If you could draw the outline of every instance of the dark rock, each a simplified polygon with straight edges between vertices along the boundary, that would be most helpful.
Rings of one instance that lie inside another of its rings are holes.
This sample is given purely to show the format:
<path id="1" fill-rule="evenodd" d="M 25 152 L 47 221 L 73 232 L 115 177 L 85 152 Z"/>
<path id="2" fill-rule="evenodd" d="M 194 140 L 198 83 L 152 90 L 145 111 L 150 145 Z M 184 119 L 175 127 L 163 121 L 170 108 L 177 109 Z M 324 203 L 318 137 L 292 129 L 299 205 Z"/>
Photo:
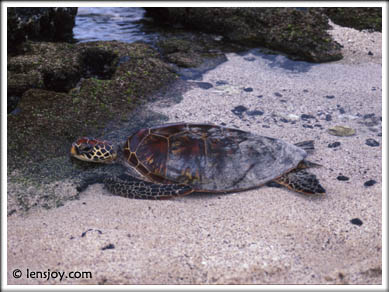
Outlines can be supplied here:
<path id="1" fill-rule="evenodd" d="M 217 86 L 224 85 L 228 84 L 228 82 L 224 80 L 220 80 L 216 81 L 216 84 Z"/>
<path id="2" fill-rule="evenodd" d="M 265 112 L 258 110 L 252 110 L 254 111 L 249 111 L 245 112 L 248 114 L 246 115 L 252 116 L 256 116 L 265 114 L 263 113 Z"/>
<path id="3" fill-rule="evenodd" d="M 263 97 L 263 95 L 259 95 L 256 97 L 261 98 Z"/>
<path id="4" fill-rule="evenodd" d="M 27 40 L 42 41 L 53 41 L 57 42 L 62 41 L 68 41 L 72 40 L 73 34 L 73 29 L 78 8 L 73 8 L 59 7 L 55 8 L 21 7 L 9 7 L 7 10 L 7 51 L 12 55 L 22 52 L 21 44 Z"/>
<path id="5" fill-rule="evenodd" d="M 354 218 L 350 220 L 351 223 L 358 226 L 360 226 L 364 223 L 358 218 Z"/>
<path id="6" fill-rule="evenodd" d="M 336 178 L 340 181 L 348 181 L 349 179 L 350 178 L 343 175 L 340 175 Z"/>
<path id="7" fill-rule="evenodd" d="M 282 97 L 283 95 L 278 92 L 275 92 L 274 95 L 278 97 Z"/>
<path id="8" fill-rule="evenodd" d="M 245 57 L 244 60 L 251 62 L 256 60 L 256 58 L 252 57 Z"/>
<path id="9" fill-rule="evenodd" d="M 326 30 L 329 28 L 327 16 L 323 15 L 321 10 L 317 8 L 311 8 L 303 11 L 293 8 L 266 8 L 262 7 L 250 8 L 219 7 L 211 8 L 193 7 L 195 8 L 145 8 L 147 13 L 156 20 L 171 24 L 179 24 L 187 28 L 201 30 L 206 32 L 219 34 L 224 36 L 226 40 L 246 45 L 258 46 L 259 45 L 272 49 L 282 51 L 296 58 L 314 62 L 324 62 L 342 59 L 341 50 L 341 46 L 333 40 Z"/>
<path id="10" fill-rule="evenodd" d="M 333 95 L 326 95 L 325 97 L 328 99 L 332 99 L 336 97 Z"/>
<path id="11" fill-rule="evenodd" d="M 370 51 L 369 50 L 368 55 L 372 56 L 374 54 Z"/>
<path id="12" fill-rule="evenodd" d="M 301 115 L 301 120 L 306 121 L 311 120 L 309 119 L 314 119 L 316 118 L 312 115 L 304 114 Z"/>
<path id="13" fill-rule="evenodd" d="M 377 183 L 375 180 L 369 180 L 365 182 L 364 185 L 365 187 L 369 187 L 372 186 Z"/>
<path id="14" fill-rule="evenodd" d="M 338 109 L 340 114 L 344 114 L 345 112 L 344 108 L 341 107 Z"/>
<path id="15" fill-rule="evenodd" d="M 240 117 L 242 117 L 243 113 L 244 112 L 248 110 L 249 109 L 244 106 L 240 105 L 240 106 L 235 107 L 232 111 L 234 114 Z"/>
<path id="16" fill-rule="evenodd" d="M 304 89 L 303 92 L 306 92 L 304 93 L 310 92 L 306 89 Z"/>
<path id="17" fill-rule="evenodd" d="M 253 88 L 249 88 L 251 87 L 247 88 L 242 89 L 246 92 L 252 92 L 253 90 Z"/>
<path id="18" fill-rule="evenodd" d="M 332 116 L 330 114 L 326 114 L 325 120 L 327 121 L 331 121 L 332 120 Z"/>
<path id="19" fill-rule="evenodd" d="M 210 83 L 206 82 L 196 82 L 197 85 L 201 88 L 207 90 L 213 87 L 214 86 Z"/>
<path id="20" fill-rule="evenodd" d="M 336 142 L 328 144 L 328 147 L 331 148 L 335 148 L 341 145 L 341 143 L 339 142 Z"/>
<path id="21" fill-rule="evenodd" d="M 282 118 L 279 120 L 284 123 L 288 123 L 290 121 L 286 120 L 288 119 Z"/>
<path id="22" fill-rule="evenodd" d="M 378 147 L 380 145 L 379 142 L 378 142 L 375 140 L 371 138 L 370 138 L 366 140 L 365 144 L 372 147 Z"/>
<path id="23" fill-rule="evenodd" d="M 101 248 L 101 250 L 114 249 L 115 248 L 114 244 L 109 244 Z"/>
<path id="24" fill-rule="evenodd" d="M 304 128 L 308 128 L 313 129 L 313 126 L 312 125 L 304 124 L 301 126 Z"/>

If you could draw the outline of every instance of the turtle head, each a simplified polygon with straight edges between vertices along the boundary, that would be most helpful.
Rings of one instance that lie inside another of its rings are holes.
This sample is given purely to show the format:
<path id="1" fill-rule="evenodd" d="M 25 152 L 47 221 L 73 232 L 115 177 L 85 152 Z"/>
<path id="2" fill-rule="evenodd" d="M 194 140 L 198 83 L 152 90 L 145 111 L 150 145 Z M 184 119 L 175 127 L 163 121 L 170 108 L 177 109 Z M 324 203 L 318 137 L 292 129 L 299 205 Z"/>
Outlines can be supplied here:
<path id="1" fill-rule="evenodd" d="M 79 139 L 73 143 L 70 152 L 71 156 L 83 161 L 99 163 L 111 163 L 116 160 L 117 156 L 117 152 L 113 144 L 106 141 L 103 141 L 91 138 L 84 137 Z"/>

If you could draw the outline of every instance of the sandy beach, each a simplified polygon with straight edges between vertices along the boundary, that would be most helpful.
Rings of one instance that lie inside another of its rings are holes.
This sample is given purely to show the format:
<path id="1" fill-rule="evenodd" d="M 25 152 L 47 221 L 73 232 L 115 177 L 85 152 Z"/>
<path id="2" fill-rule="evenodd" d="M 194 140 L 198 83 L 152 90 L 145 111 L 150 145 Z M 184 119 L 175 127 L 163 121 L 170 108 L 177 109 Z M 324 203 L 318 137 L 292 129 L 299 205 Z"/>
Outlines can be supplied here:
<path id="1" fill-rule="evenodd" d="M 7 225 L 8 255 L 8 284 L 264 284 L 382 284 L 382 76 L 381 33 L 361 31 L 333 25 L 332 35 L 343 47 L 344 60 L 323 64 L 292 62 L 280 55 L 264 55 L 258 50 L 252 50 L 244 54 L 227 54 L 228 61 L 205 73 L 200 80 L 189 81 L 190 89 L 184 92 L 182 102 L 172 105 L 157 101 L 148 105 L 150 110 L 167 115 L 170 122 L 203 122 L 236 127 L 261 135 L 283 139 L 292 143 L 315 139 L 315 151 L 309 159 L 324 166 L 313 170 L 326 190 L 326 196 L 308 196 L 292 192 L 286 189 L 265 186 L 254 190 L 222 195 L 204 195 L 194 194 L 180 198 L 160 201 L 136 200 L 113 196 L 99 184 L 93 185 L 80 194 L 80 199 L 67 202 L 64 206 L 48 210 L 37 208 L 23 214 L 18 213 L 8 216 Z M 331 135 L 328 130 L 336 126 L 346 126 L 355 130 L 355 135 L 343 137 Z M 67 182 L 58 182 L 63 192 L 76 193 L 75 186 Z M 47 272 L 41 275 L 35 272 Z"/>

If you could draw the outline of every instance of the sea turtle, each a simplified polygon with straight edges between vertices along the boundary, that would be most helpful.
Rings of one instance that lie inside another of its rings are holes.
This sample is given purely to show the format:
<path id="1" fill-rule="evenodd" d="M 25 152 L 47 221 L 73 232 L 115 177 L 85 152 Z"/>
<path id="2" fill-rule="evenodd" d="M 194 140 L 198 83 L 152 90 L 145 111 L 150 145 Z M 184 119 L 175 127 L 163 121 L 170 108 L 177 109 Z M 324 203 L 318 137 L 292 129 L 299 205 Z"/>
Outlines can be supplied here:
<path id="1" fill-rule="evenodd" d="M 240 191 L 255 188 L 270 182 L 274 182 L 295 191 L 310 194 L 326 193 L 324 189 L 314 175 L 305 170 L 320 165 L 305 160 L 306 156 L 313 150 L 313 141 L 301 142 L 293 145 L 278 139 L 261 136 L 237 129 L 208 124 L 176 123 L 141 129 L 127 139 L 123 145 L 115 145 L 106 141 L 88 138 L 81 138 L 71 145 L 71 156 L 84 161 L 104 163 L 120 163 L 125 166 L 127 173 L 117 176 L 102 174 L 84 179 L 77 190 L 82 191 L 90 184 L 101 182 L 114 194 L 130 198 L 159 199 L 185 195 L 195 192 L 220 193 Z"/>

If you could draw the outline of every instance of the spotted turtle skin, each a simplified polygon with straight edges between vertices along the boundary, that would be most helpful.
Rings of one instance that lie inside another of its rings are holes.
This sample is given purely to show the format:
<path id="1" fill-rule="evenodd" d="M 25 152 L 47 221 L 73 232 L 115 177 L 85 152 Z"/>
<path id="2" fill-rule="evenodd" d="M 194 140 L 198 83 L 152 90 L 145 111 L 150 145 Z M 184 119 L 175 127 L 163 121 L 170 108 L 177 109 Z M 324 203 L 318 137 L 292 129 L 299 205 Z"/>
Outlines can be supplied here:
<path id="1" fill-rule="evenodd" d="M 243 190 L 257 187 L 276 178 L 297 167 L 300 162 L 307 156 L 306 152 L 301 148 L 278 139 L 271 138 L 257 135 L 237 129 L 208 124 L 177 123 L 142 129 L 128 138 L 123 147 L 123 157 L 125 164 L 136 169 L 140 176 L 151 182 L 161 184 L 178 184 L 191 186 L 194 191 L 201 192 L 227 192 Z"/>

